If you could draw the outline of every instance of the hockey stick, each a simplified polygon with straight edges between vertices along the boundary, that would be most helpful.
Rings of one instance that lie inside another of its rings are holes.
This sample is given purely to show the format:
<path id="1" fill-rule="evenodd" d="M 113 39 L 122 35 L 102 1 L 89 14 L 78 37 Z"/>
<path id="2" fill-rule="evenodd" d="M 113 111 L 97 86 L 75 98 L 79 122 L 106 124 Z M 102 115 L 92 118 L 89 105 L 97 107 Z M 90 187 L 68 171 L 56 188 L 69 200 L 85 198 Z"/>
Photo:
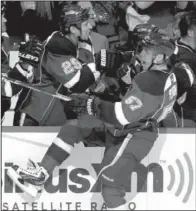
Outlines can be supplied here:
<path id="1" fill-rule="evenodd" d="M 44 91 L 38 88 L 33 85 L 28 84 L 24 82 L 21 82 L 21 81 L 10 78 L 2 74 L 1 73 L 1 77 L 9 81 L 10 83 L 21 86 L 22 87 L 27 88 L 31 90 L 46 94 L 47 95 L 52 97 L 57 98 L 61 100 L 67 101 L 71 101 L 72 99 L 70 97 L 58 94 L 54 94 L 46 91 Z"/>

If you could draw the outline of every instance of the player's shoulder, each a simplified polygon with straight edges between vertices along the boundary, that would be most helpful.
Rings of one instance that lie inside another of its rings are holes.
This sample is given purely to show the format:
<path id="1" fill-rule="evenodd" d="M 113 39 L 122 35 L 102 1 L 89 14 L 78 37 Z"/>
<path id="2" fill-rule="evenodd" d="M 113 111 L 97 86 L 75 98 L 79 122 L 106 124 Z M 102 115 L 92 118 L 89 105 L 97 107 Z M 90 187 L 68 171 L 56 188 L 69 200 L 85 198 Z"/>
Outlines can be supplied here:
<path id="1" fill-rule="evenodd" d="M 196 56 L 196 50 L 185 44 L 181 42 L 180 41 L 179 39 L 175 41 L 176 50 L 175 48 L 176 52 L 176 54 L 180 53 L 184 53 L 185 54 L 186 53 L 187 54 Z"/>
<path id="2" fill-rule="evenodd" d="M 76 55 L 76 48 L 74 44 L 66 37 L 61 33 L 62 32 L 57 31 L 55 32 L 54 32 L 49 36 L 45 42 L 45 46 L 48 50 L 49 51 L 54 54 L 63 55 Z"/>
<path id="3" fill-rule="evenodd" d="M 169 73 L 165 71 L 156 71 L 152 70 L 150 71 L 146 71 L 142 72 L 135 77 L 134 80 L 136 84 L 141 91 L 146 92 L 153 95 L 161 95 L 164 91 L 164 87 L 167 79 L 169 75 Z"/>
<path id="4" fill-rule="evenodd" d="M 195 67 L 196 63 L 196 50 L 195 50 L 189 46 L 182 43 L 178 40 L 175 43 L 176 47 L 175 49 L 175 53 L 179 59 L 179 60 L 187 63 L 193 68 Z"/>

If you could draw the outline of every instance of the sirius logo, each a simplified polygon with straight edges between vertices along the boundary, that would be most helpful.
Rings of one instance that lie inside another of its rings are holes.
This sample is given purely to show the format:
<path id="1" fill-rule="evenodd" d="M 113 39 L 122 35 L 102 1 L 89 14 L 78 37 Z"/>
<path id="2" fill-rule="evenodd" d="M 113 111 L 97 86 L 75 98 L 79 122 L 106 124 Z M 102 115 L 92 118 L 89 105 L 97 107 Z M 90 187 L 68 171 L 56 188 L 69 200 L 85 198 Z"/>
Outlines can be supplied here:
<path id="1" fill-rule="evenodd" d="M 185 171 L 181 161 L 178 159 L 176 159 L 176 165 L 178 170 L 177 172 L 175 171 L 173 166 L 169 165 L 168 168 L 170 175 L 170 182 L 167 188 L 170 192 L 174 187 L 175 182 L 176 180 L 178 174 L 180 178 L 180 180 L 177 190 L 175 192 L 175 196 L 179 197 L 183 190 L 183 189 L 185 182 Z M 183 156 L 186 164 L 188 168 L 188 186 L 184 196 L 182 202 L 185 203 L 188 201 L 193 189 L 194 181 L 194 172 L 192 163 L 188 154 L 186 153 L 184 153 Z"/>
<path id="2" fill-rule="evenodd" d="M 175 166 L 169 165 L 164 169 L 161 164 L 155 163 L 151 163 L 145 167 L 143 164 L 138 164 L 135 169 L 130 176 L 130 180 L 129 184 L 126 189 L 127 194 L 132 191 L 132 186 L 136 184 L 137 186 L 137 192 L 144 193 L 148 192 L 148 185 L 147 183 L 149 174 L 153 174 L 153 187 L 152 191 L 155 193 L 162 193 L 166 191 L 170 191 L 174 190 L 174 184 L 176 183 L 176 179 L 179 178 L 179 183 L 177 188 L 175 191 L 175 196 L 179 197 L 184 189 L 185 179 L 188 175 L 188 186 L 183 197 L 182 202 L 187 203 L 193 190 L 194 180 L 194 172 L 192 163 L 188 154 L 184 152 L 183 157 L 185 161 L 186 169 L 188 168 L 188 173 L 180 160 L 176 159 L 177 170 L 175 172 Z M 58 182 L 53 183 L 54 175 L 51 175 L 47 182 L 44 186 L 45 191 L 49 194 L 61 193 L 65 193 L 70 192 L 80 194 L 91 192 L 97 193 L 101 192 L 101 187 L 97 188 L 94 184 L 92 189 L 92 181 L 88 178 L 92 173 L 92 171 L 82 168 L 75 168 L 70 171 L 65 168 L 60 168 L 58 171 L 58 176 L 54 176 L 58 178 Z M 7 168 L 13 165 L 12 163 L 5 163 L 4 176 L 4 180 L 2 184 L 2 191 L 5 193 L 22 193 L 22 191 L 16 186 L 13 183 L 9 178 L 7 174 Z M 100 164 L 92 164 L 93 169 L 98 173 L 98 169 L 100 169 Z M 168 184 L 166 184 L 165 175 L 165 171 L 169 171 L 169 177 Z M 133 181 L 132 179 L 133 173 L 137 175 L 137 180 Z M 187 172 L 186 177 L 184 176 Z"/>

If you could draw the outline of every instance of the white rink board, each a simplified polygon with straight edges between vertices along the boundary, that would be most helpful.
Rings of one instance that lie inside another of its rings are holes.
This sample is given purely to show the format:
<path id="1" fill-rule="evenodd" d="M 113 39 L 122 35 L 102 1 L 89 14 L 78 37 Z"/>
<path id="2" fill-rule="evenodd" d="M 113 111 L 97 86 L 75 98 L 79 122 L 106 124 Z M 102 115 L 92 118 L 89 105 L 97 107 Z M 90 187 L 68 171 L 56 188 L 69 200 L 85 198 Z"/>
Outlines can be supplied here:
<path id="1" fill-rule="evenodd" d="M 90 210 L 91 208 L 92 193 L 88 192 L 95 182 L 96 173 L 91 164 L 100 164 L 103 154 L 105 148 L 84 148 L 83 144 L 76 145 L 73 153 L 69 159 L 59 168 L 62 169 L 67 169 L 67 180 L 66 176 L 61 180 L 65 182 L 61 192 L 49 193 L 44 191 L 35 202 L 32 199 L 23 193 L 15 193 L 14 187 L 10 194 L 10 189 L 4 181 L 5 175 L 5 163 L 14 163 L 25 167 L 28 158 L 38 162 L 41 160 L 48 147 L 52 142 L 57 133 L 14 133 L 4 132 L 2 135 L 2 164 L 3 172 L 2 206 L 1 210 L 15 210 L 19 209 L 24 210 L 50 210 L 54 209 L 59 210 Z M 145 165 L 149 165 L 151 163 L 157 163 L 163 168 L 163 191 L 159 193 L 153 191 L 153 177 L 152 173 L 149 173 L 148 178 L 148 188 L 147 192 L 134 194 L 134 191 L 127 194 L 127 198 L 131 199 L 131 203 L 130 205 L 133 209 L 140 210 L 195 210 L 195 156 L 195 146 L 196 134 L 161 134 L 149 155 L 141 162 Z M 84 168 L 89 175 L 83 175 L 87 182 L 85 187 L 83 193 L 74 193 L 70 187 L 70 186 L 75 184 L 78 189 L 82 188 L 83 184 L 76 184 L 70 181 L 70 174 L 73 170 L 80 168 Z M 53 185 L 57 185 L 59 180 L 58 171 L 56 168 L 53 179 Z M 174 182 L 172 181 L 171 175 L 168 167 L 173 168 L 175 176 Z M 183 169 L 184 176 L 181 174 L 177 164 L 179 161 Z M 95 194 L 100 200 L 96 201 L 98 204 L 102 204 L 100 194 Z M 173 187 L 168 191 L 168 186 L 173 182 Z M 193 175 L 193 182 L 190 181 Z M 132 185 L 137 181 L 132 181 Z M 183 185 L 182 183 L 183 177 L 184 178 Z M 187 158 L 190 163 L 187 163 Z"/>

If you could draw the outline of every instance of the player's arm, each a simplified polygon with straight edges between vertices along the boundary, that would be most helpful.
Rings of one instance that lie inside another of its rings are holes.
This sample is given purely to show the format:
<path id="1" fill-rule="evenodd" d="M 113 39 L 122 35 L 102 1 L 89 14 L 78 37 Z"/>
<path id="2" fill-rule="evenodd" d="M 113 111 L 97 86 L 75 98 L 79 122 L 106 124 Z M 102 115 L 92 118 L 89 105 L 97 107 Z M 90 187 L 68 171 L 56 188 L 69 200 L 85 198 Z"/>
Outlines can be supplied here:
<path id="1" fill-rule="evenodd" d="M 195 75 L 191 67 L 186 63 L 182 62 L 179 62 L 175 64 L 172 69 L 174 73 L 175 74 L 177 79 L 178 94 L 177 98 L 179 99 L 177 101 L 180 106 L 184 101 L 185 103 L 187 91 L 193 86 L 195 79 Z"/>
<path id="2" fill-rule="evenodd" d="M 121 127 L 140 120 L 148 116 L 153 114 L 158 108 L 162 99 L 162 93 L 152 93 L 155 91 L 152 88 L 154 84 L 150 84 L 150 79 L 145 77 L 146 73 L 142 73 L 137 75 L 133 82 L 132 87 L 121 101 L 113 103 L 111 102 L 100 100 L 99 98 L 92 96 L 72 96 L 73 102 L 72 100 L 71 106 L 74 110 L 74 106 L 78 107 L 78 106 L 82 107 L 86 107 L 85 113 L 82 114 L 96 115 L 104 121 Z"/>
<path id="3" fill-rule="evenodd" d="M 64 85 L 67 88 L 74 92 L 83 92 L 97 80 L 100 74 L 100 73 L 96 71 L 95 64 L 93 63 L 86 64 L 82 64 L 78 59 L 72 56 L 63 56 L 55 55 L 49 52 L 48 52 L 46 60 L 42 62 L 44 62 L 43 66 L 46 72 L 47 69 L 47 73 L 57 81 Z"/>
<path id="4" fill-rule="evenodd" d="M 135 77 L 135 80 L 133 80 L 132 88 L 130 89 L 120 102 L 116 102 L 113 104 L 110 103 L 105 101 L 101 101 L 99 106 L 100 112 L 99 116 L 103 120 L 109 123 L 110 123 L 118 125 L 123 126 L 136 122 L 145 118 L 157 110 L 159 102 L 160 102 L 160 95 L 154 96 L 154 93 L 152 93 L 150 88 L 150 84 L 144 84 L 145 74 L 142 73 Z"/>

